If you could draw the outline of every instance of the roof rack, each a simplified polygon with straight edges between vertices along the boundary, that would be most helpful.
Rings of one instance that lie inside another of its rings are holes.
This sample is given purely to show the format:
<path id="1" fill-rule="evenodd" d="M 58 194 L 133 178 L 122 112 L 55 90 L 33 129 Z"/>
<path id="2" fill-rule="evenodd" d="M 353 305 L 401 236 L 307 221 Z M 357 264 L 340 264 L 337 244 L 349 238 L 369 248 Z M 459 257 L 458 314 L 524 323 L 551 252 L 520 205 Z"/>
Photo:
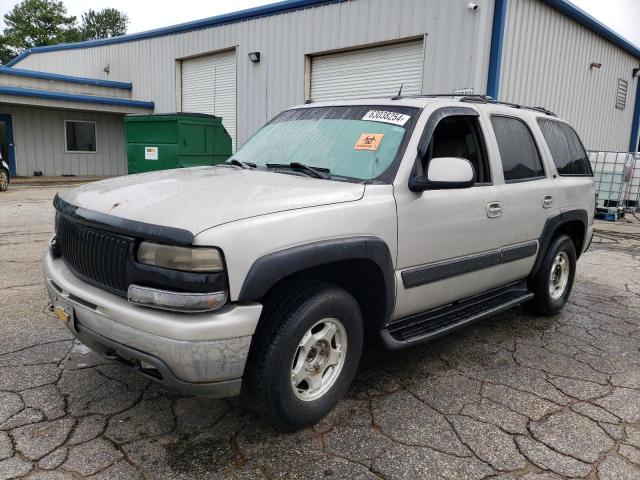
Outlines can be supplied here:
<path id="1" fill-rule="evenodd" d="M 508 102 L 500 101 L 496 100 L 489 96 L 483 95 L 469 95 L 461 98 L 460 101 L 462 102 L 477 103 L 483 103 L 501 105 L 508 106 L 514 108 L 532 110 L 537 111 L 551 116 L 558 117 L 555 113 L 543 107 L 535 106 L 529 106 Z"/>

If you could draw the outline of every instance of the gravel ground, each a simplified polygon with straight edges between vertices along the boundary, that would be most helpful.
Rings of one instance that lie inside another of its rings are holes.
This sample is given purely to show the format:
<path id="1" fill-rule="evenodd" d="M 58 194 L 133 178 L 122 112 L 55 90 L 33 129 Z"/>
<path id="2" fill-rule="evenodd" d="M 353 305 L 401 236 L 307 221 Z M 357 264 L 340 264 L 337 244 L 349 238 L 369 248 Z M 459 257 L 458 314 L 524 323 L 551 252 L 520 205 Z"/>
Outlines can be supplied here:
<path id="1" fill-rule="evenodd" d="M 541 480 L 575 477 L 623 480 L 640 478 L 640 267 L 640 223 L 625 225 L 598 222 L 596 226 L 603 233 L 579 262 L 577 280 L 570 303 L 557 317 L 539 318 L 516 309 L 435 342 L 397 353 L 369 352 L 348 395 L 329 416 L 313 428 L 294 433 L 279 432 L 238 406 L 237 400 L 215 400 L 184 396 L 155 385 L 101 358 L 71 339 L 69 332 L 47 310 L 48 299 L 41 280 L 41 257 L 52 232 L 53 216 L 51 201 L 59 187 L 15 187 L 0 195 L 0 303 L 3 313 L 0 323 L 0 479 L 19 477 L 50 479 L 81 478 L 298 478 L 313 479 L 426 478 L 471 479 L 487 478 Z"/>

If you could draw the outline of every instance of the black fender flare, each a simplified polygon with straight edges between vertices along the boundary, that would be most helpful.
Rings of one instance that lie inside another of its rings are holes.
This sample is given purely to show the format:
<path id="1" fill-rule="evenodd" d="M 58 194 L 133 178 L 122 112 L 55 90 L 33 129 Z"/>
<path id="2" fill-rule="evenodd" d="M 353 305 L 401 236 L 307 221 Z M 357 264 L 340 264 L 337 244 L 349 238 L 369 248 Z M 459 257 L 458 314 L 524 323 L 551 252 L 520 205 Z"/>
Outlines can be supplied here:
<path id="1" fill-rule="evenodd" d="M 260 299 L 278 282 L 288 276 L 309 268 L 346 260 L 370 260 L 378 266 L 383 276 L 386 300 L 385 320 L 389 321 L 395 305 L 395 273 L 391 254 L 387 243 L 378 237 L 370 236 L 359 236 L 334 239 L 314 242 L 288 248 L 265 255 L 254 262 L 245 278 L 238 297 L 238 301 L 256 301 Z"/>
<path id="2" fill-rule="evenodd" d="M 588 212 L 583 209 L 572 209 L 574 210 L 560 211 L 547 218 L 541 235 L 539 239 L 539 245 L 538 254 L 531 273 L 531 277 L 535 277 L 540 269 L 544 258 L 553 238 L 555 232 L 560 227 L 568 222 L 577 220 L 584 224 L 585 234 L 588 229 Z M 577 252 L 579 256 L 581 252 Z"/>

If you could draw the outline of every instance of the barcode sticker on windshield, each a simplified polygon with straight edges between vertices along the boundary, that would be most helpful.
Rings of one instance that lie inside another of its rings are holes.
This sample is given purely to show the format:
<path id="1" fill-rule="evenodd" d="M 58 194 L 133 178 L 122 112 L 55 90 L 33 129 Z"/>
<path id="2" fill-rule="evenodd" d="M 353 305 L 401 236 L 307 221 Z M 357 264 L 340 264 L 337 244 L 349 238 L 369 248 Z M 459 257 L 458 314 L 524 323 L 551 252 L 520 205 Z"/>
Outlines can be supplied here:
<path id="1" fill-rule="evenodd" d="M 411 117 L 408 115 L 390 111 L 370 110 L 361 120 L 367 120 L 388 123 L 403 126 Z"/>

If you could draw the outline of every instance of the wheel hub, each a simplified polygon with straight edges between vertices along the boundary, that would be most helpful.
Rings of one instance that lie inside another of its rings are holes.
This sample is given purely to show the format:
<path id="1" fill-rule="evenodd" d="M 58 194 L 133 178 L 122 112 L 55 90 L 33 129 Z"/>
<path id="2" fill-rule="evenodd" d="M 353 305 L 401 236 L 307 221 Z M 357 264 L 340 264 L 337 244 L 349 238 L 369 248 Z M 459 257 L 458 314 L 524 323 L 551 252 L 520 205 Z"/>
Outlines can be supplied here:
<path id="1" fill-rule="evenodd" d="M 570 265 L 568 256 L 566 252 L 562 251 L 555 256 L 552 267 L 549 282 L 549 294 L 555 301 L 561 298 L 565 292 L 568 283 L 570 270 Z"/>
<path id="2" fill-rule="evenodd" d="M 345 361 L 347 348 L 346 330 L 340 321 L 336 319 L 323 319 L 316 323 L 305 333 L 300 341 L 293 358 L 291 372 L 291 383 L 294 394 L 301 400 L 310 401 L 321 397 L 331 388 L 339 376 Z"/>

